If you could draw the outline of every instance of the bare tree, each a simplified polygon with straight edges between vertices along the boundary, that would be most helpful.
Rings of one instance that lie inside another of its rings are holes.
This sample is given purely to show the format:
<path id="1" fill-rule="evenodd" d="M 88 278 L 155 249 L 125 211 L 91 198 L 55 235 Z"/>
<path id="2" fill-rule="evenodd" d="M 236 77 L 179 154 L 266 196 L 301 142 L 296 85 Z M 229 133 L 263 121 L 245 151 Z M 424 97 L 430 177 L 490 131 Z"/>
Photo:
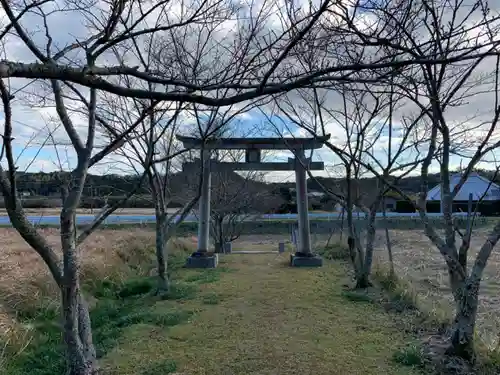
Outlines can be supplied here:
<path id="1" fill-rule="evenodd" d="M 371 165 L 394 184 L 418 166 L 418 155 L 409 155 L 409 150 L 418 145 L 413 136 L 420 117 L 411 121 L 404 121 L 397 128 L 397 141 L 395 133 L 394 113 L 398 108 L 400 95 L 394 92 L 380 94 L 366 84 L 345 86 L 335 90 L 299 90 L 303 105 L 297 105 L 296 100 L 292 102 L 290 96 L 282 97 L 276 103 L 279 115 L 284 115 L 289 123 L 313 136 L 322 136 L 333 132 L 335 136 L 333 141 L 328 141 L 324 144 L 331 153 L 329 157 L 342 166 L 341 176 L 345 180 L 336 190 L 321 184 L 310 172 L 309 174 L 321 188 L 343 207 L 347 217 L 348 237 L 351 260 L 354 268 L 357 288 L 365 288 L 371 285 L 370 278 L 373 260 L 374 243 L 376 232 L 376 216 L 381 207 L 384 197 L 388 190 L 388 185 L 381 181 L 371 189 L 368 197 L 360 188 L 360 179 L 370 171 L 364 165 Z M 354 207 L 361 210 L 367 230 L 365 239 L 361 238 L 359 228 L 355 223 Z M 337 107 L 331 102 L 340 102 Z"/>
<path id="2" fill-rule="evenodd" d="M 406 0 L 341 4 L 325 1 L 300 8 L 292 2 L 281 12 L 273 1 L 236 9 L 231 1 L 194 1 L 176 14 L 175 4 L 167 0 L 152 3 L 136 1 L 113 1 L 106 4 L 44 1 L 21 4 L 0 0 L 9 22 L 0 34 L 0 39 L 19 38 L 29 51 L 30 56 L 15 62 L 11 48 L 0 65 L 0 78 L 13 77 L 45 80 L 50 83 L 59 116 L 78 158 L 61 214 L 62 267 L 53 251 L 26 219 L 15 188 L 15 163 L 12 156 L 11 94 L 5 85 L 1 91 L 5 115 L 4 147 L 9 169 L 2 172 L 0 183 L 13 224 L 30 245 L 42 256 L 62 290 L 69 374 L 93 374 L 97 371 L 87 307 L 79 289 L 78 260 L 75 211 L 81 196 L 88 168 L 122 145 L 130 133 L 121 133 L 100 151 L 93 154 L 96 133 L 98 90 L 121 96 L 152 101 L 156 106 L 161 101 L 217 106 L 225 106 L 302 87 L 320 86 L 351 81 L 375 82 L 403 72 L 409 80 L 403 89 L 415 87 L 410 99 L 419 104 L 423 92 L 427 102 L 422 110 L 431 120 L 433 136 L 422 169 L 421 208 L 427 191 L 426 178 L 431 161 L 438 149 L 445 189 L 447 189 L 446 168 L 454 151 L 444 115 L 445 108 L 457 103 L 457 87 L 467 88 L 466 82 L 472 72 L 489 56 L 497 56 L 499 17 L 480 1 L 467 8 L 463 2 L 414 3 Z M 500 225 L 482 248 L 469 277 L 454 240 L 454 232 L 450 223 L 445 240 L 439 239 L 428 223 L 424 210 L 420 210 L 427 234 L 438 247 L 449 265 L 457 308 L 456 328 L 452 348 L 455 353 L 470 357 L 479 284 L 484 266 L 500 233 Z M 90 88 L 87 98 L 87 133 L 85 143 L 68 113 L 63 82 Z M 158 55 L 164 68 L 152 71 L 144 69 L 138 61 L 133 44 L 148 47 L 147 39 L 156 33 L 164 34 L 165 47 Z M 50 19 L 57 14 L 80 20 L 85 30 L 74 42 L 58 39 L 52 30 L 59 26 Z M 495 116 L 491 132 L 485 143 L 480 143 L 470 162 L 476 165 L 494 146 L 489 144 L 499 116 Z M 322 64 L 312 67 L 302 65 L 299 57 L 314 50 L 323 57 Z M 445 191 L 445 219 L 452 224 L 450 209 L 452 192 Z M 455 76 L 459 85 L 442 85 L 443 77 Z M 25 21 L 28 14 L 37 16 L 36 21 Z M 437 144 L 437 133 L 442 135 L 441 150 Z M 467 248 L 471 237 L 463 236 Z M 237 32 L 227 32 L 235 23 Z M 372 25 L 363 19 L 375 19 Z"/>
<path id="3" fill-rule="evenodd" d="M 241 236 L 245 220 L 251 220 L 252 216 L 266 213 L 270 213 L 279 206 L 279 202 L 266 185 L 264 181 L 264 174 L 259 172 L 252 171 L 245 173 L 241 176 L 233 172 L 217 172 L 213 177 L 214 185 L 211 197 L 211 233 L 215 246 L 215 252 L 223 251 L 223 247 L 225 243 L 235 241 Z"/>
<path id="4" fill-rule="evenodd" d="M 0 88 L 5 114 L 2 154 L 7 160 L 8 169 L 0 171 L 0 184 L 9 217 L 14 227 L 26 241 L 43 259 L 61 290 L 64 325 L 64 337 L 66 345 L 69 374 L 93 374 L 97 369 L 97 365 L 92 337 L 88 306 L 80 289 L 78 245 L 95 229 L 100 217 L 79 235 L 76 226 L 76 210 L 79 204 L 88 169 L 101 160 L 114 148 L 112 146 L 93 154 L 96 127 L 95 112 L 97 97 L 95 90 L 91 92 L 88 109 L 88 130 L 87 141 L 83 142 L 66 110 L 59 81 L 53 81 L 52 85 L 58 113 L 66 131 L 74 146 L 78 161 L 76 167 L 71 173 L 70 179 L 65 181 L 70 183 L 63 187 L 63 205 L 60 216 L 60 225 L 62 256 L 62 262 L 52 247 L 27 218 L 16 187 L 16 167 L 13 154 L 12 140 L 11 96 L 7 86 L 1 80 Z"/>
<path id="5" fill-rule="evenodd" d="M 229 0 L 193 0 L 177 8 L 178 3 L 166 0 L 150 3 L 135 1 L 113 1 L 105 3 L 39 0 L 27 3 L 2 0 L 1 4 L 9 21 L 0 33 L 0 38 L 7 41 L 8 37 L 18 37 L 37 61 L 33 62 L 31 57 L 15 62 L 10 55 L 0 63 L 0 76 L 50 80 L 57 79 L 127 97 L 193 103 L 215 106 L 223 106 L 314 84 L 374 79 L 409 66 L 425 63 L 430 66 L 474 59 L 478 56 L 495 55 L 491 42 L 478 40 L 475 47 L 465 52 L 460 47 L 453 55 L 437 56 L 426 38 L 407 45 L 401 38 L 406 28 L 413 29 L 415 24 L 424 25 L 423 18 L 435 17 L 426 7 L 402 0 L 337 3 L 330 0 L 304 6 L 295 1 L 287 2 L 284 10 L 279 2 L 272 0 L 256 3 L 242 3 L 237 7 Z M 128 53 L 132 40 L 144 45 L 153 34 L 163 34 L 172 47 L 165 49 L 162 58 L 165 69 L 151 71 L 142 69 Z M 54 17 L 62 16 L 84 26 L 80 37 L 75 37 L 74 41 L 61 40 L 51 31 L 58 27 Z M 324 63 L 311 70 L 300 63 L 299 57 L 313 49 L 325 58 Z M 467 43 L 475 38 L 472 34 L 483 27 L 485 22 L 470 26 L 462 24 L 461 36 L 467 35 Z M 191 57 L 199 47 L 210 50 L 199 63 L 193 65 Z M 178 72 L 195 69 L 198 79 L 186 79 Z M 131 88 L 118 78 L 125 76 L 138 83 Z M 454 18 L 451 6 L 460 7 L 461 2 L 449 5 L 443 0 L 444 8 Z M 118 62 L 114 53 L 117 48 L 125 59 L 124 63 Z M 217 91 L 231 89 L 230 94 L 219 98 Z M 152 93 L 147 87 L 147 82 L 159 85 Z M 191 37 L 193 29 L 198 37 L 200 29 L 207 38 Z M 39 25 L 47 25 L 47 32 L 37 33 Z M 488 24 L 497 24 L 497 16 L 488 18 Z M 481 13 L 481 6 L 474 5 L 472 13 Z M 205 26 L 218 24 L 217 30 Z M 400 21 L 405 28 L 394 26 Z M 89 62 L 81 56 L 92 56 Z"/>
<path id="6" fill-rule="evenodd" d="M 165 108 L 152 111 L 139 127 L 127 136 L 128 143 L 118 153 L 126 159 L 131 168 L 139 174 L 146 173 L 150 192 L 154 203 L 156 220 L 156 252 L 158 271 L 158 292 L 169 292 L 170 283 L 167 273 L 167 244 L 170 238 L 174 235 L 177 228 L 192 211 L 200 197 L 203 178 L 204 162 L 200 163 L 196 170 L 196 178 L 192 181 L 191 194 L 183 206 L 172 215 L 168 214 L 168 208 L 174 199 L 181 200 L 179 186 L 173 186 L 171 181 L 178 181 L 173 175 L 183 169 L 182 162 L 186 160 L 185 155 L 195 150 L 184 149 L 176 137 L 177 133 L 189 132 L 201 135 L 200 139 L 205 139 L 217 133 L 218 129 L 235 119 L 240 112 L 231 108 L 225 109 L 216 109 L 207 112 L 191 106 L 177 106 L 173 108 Z M 112 124 L 121 124 L 125 131 L 133 126 L 137 120 L 131 114 L 142 109 L 142 105 L 139 100 L 132 101 L 123 97 L 119 104 L 113 97 L 107 104 L 106 114 L 99 118 L 112 135 L 116 138 L 116 127 Z M 195 115 L 195 124 L 186 124 L 182 117 Z"/>
<path id="7" fill-rule="evenodd" d="M 421 168 L 421 187 L 417 208 L 425 228 L 426 235 L 439 250 L 448 266 L 451 287 L 456 306 L 456 312 L 450 346 L 448 353 L 474 360 L 474 332 L 478 307 L 479 289 L 483 272 L 493 248 L 500 238 L 500 222 L 495 226 L 478 252 L 473 265 L 469 271 L 468 258 L 473 226 L 469 224 L 460 241 L 456 239 L 457 232 L 452 212 L 452 203 L 474 167 L 500 146 L 496 132 L 500 109 L 498 102 L 499 57 L 488 59 L 487 55 L 473 57 L 476 51 L 496 52 L 500 41 L 498 37 L 498 14 L 481 1 L 475 2 L 469 9 L 463 1 L 442 4 L 424 1 L 413 6 L 412 12 L 405 16 L 395 7 L 382 7 L 374 2 L 366 5 L 378 18 L 390 21 L 392 27 L 386 31 L 394 37 L 378 33 L 376 28 L 355 29 L 359 36 L 371 44 L 380 46 L 389 44 L 403 53 L 421 56 L 431 53 L 439 59 L 455 56 L 472 56 L 468 61 L 437 65 L 422 63 L 403 72 L 397 81 L 398 89 L 419 108 L 429 124 L 425 131 L 430 132 Z M 441 178 L 443 220 L 445 224 L 445 233 L 442 237 L 431 224 L 426 213 L 429 168 L 433 162 L 439 166 Z M 468 160 L 466 168 L 456 186 L 450 187 L 450 168 L 453 156 Z M 484 113 L 471 113 L 467 108 L 468 101 L 479 101 L 489 109 Z M 465 107 L 459 120 L 453 120 L 453 114 L 458 112 Z M 409 9 L 408 3 L 402 2 L 403 8 Z M 421 43 L 424 36 L 425 46 Z"/>

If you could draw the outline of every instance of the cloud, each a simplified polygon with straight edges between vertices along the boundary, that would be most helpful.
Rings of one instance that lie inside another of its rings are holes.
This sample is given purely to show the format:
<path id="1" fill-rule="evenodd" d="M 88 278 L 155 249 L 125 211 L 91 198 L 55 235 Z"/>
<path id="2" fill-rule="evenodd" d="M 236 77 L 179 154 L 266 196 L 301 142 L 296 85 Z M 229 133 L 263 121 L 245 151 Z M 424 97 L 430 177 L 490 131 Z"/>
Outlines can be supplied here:
<path id="1" fill-rule="evenodd" d="M 209 78 L 223 73 L 238 51 L 237 39 L 245 36 L 244 26 L 249 26 L 249 21 L 241 16 L 256 13 L 266 8 L 259 35 L 265 35 L 271 30 L 278 32 L 282 26 L 281 17 L 285 3 L 281 1 L 257 1 L 250 6 L 243 6 L 228 19 L 221 22 L 213 34 L 199 32 L 203 26 L 191 26 L 180 29 L 179 33 L 163 33 L 166 42 L 179 41 L 173 47 L 186 47 L 182 55 L 186 61 L 177 61 L 172 48 L 159 55 L 166 75 L 174 78 L 185 73 L 188 77 L 192 61 L 191 55 L 202 54 L 200 76 Z M 44 105 L 44 94 L 50 99 L 51 92 L 41 92 L 41 85 L 36 82 L 26 85 L 30 81 L 23 79 L 11 79 L 12 91 L 22 90 L 14 107 L 14 145 L 19 155 L 19 166 L 31 170 L 57 168 L 57 154 L 64 155 L 68 164 L 74 166 L 76 159 L 67 136 L 59 121 L 54 107 Z M 456 103 L 446 111 L 445 116 L 450 127 L 456 145 L 463 145 L 470 153 L 480 139 L 484 137 L 495 106 L 495 97 L 491 91 L 493 83 L 491 73 L 493 59 L 486 59 L 468 81 L 460 94 L 463 98 L 460 103 Z M 43 5 L 44 11 L 49 14 L 47 22 L 51 33 L 53 50 L 57 51 L 77 41 L 84 40 L 92 31 L 90 13 L 85 10 L 69 9 L 70 2 L 54 1 Z M 340 125 L 338 117 L 344 106 L 337 90 L 318 90 L 331 113 L 323 116 L 325 132 L 332 135 L 331 141 L 337 146 L 345 147 L 347 140 L 345 129 Z M 310 125 L 315 131 L 319 130 L 320 119 L 317 113 L 312 113 L 307 97 L 301 96 L 306 90 L 292 92 L 286 95 L 291 105 L 301 116 L 301 121 Z M 31 12 L 22 18 L 21 23 L 39 48 L 44 49 L 48 42 L 40 13 Z M 171 1 L 168 10 L 154 10 L 140 26 L 149 28 L 159 20 L 168 23 L 182 18 L 183 10 L 189 10 L 190 6 L 182 7 L 180 1 Z M 28 62 L 36 60 L 33 54 L 19 38 L 9 34 L 5 41 L 4 54 L 9 60 Z M 248 131 L 252 120 L 267 135 L 271 128 L 255 110 L 238 115 L 239 123 L 235 123 L 238 131 Z M 107 173 L 114 169 L 119 173 L 125 173 L 127 160 L 120 153 L 111 156 L 94 168 L 92 172 Z M 407 100 L 395 113 L 396 122 L 400 125 L 419 110 Z M 282 122 L 277 126 L 286 136 L 310 136 L 309 132 L 286 121 Z M 189 133 L 195 128 L 196 120 L 192 112 L 181 113 L 181 131 Z M 373 152 L 376 157 L 383 158 L 388 147 L 388 135 L 384 134 L 373 144 Z M 324 148 L 314 152 L 314 158 L 325 161 L 328 165 L 336 164 L 340 160 L 329 150 Z M 72 112 L 71 116 L 79 135 L 84 139 L 87 132 L 87 118 Z M 374 14 L 368 12 L 356 18 L 357 25 L 365 31 L 374 23 Z M 136 65 L 139 61 L 129 42 L 120 52 L 127 63 Z M 84 57 L 84 48 L 78 48 L 63 61 L 78 66 Z M 95 18 L 101 18 L 108 11 L 105 2 L 97 2 L 91 10 Z M 260 49 L 265 40 L 257 40 L 249 46 L 252 54 Z M 480 35 L 480 39 L 485 40 L 485 30 L 479 28 L 469 32 L 470 37 Z M 99 62 L 116 63 L 116 56 L 108 52 Z M 296 60 L 289 58 L 280 73 L 292 67 Z M 100 133 L 96 141 L 98 146 L 106 143 L 107 137 Z M 264 66 L 275 60 L 263 55 L 259 62 Z M 242 109 L 245 104 L 237 104 L 228 111 L 232 113 Z M 301 1 L 296 4 L 306 12 L 309 2 Z M 402 134 L 395 134 L 392 141 L 397 145 L 402 139 Z M 273 112 L 272 105 L 262 107 L 270 116 Z M 7 22 L 5 15 L 1 10 L 0 21 L 4 26 Z M 420 126 L 411 142 L 424 133 Z M 286 42 L 286 38 L 276 46 L 276 54 Z M 78 103 L 67 100 L 68 107 L 76 108 Z M 282 152 L 276 157 L 287 158 L 291 153 Z M 294 174 L 276 174 L 278 180 Z M 457 166 L 460 162 L 460 157 L 454 157 L 452 163 Z M 447 79 L 451 80 L 458 73 L 452 70 Z M 333 42 L 329 53 L 340 47 Z M 339 22 L 338 17 L 331 16 L 330 23 Z M 54 148 L 49 139 L 53 137 L 58 146 Z M 130 109 L 130 117 L 137 116 L 137 111 Z M 137 39 L 147 45 L 147 36 Z M 27 144 L 30 152 L 20 152 Z M 130 23 L 138 13 L 131 12 Z M 183 32 L 190 34 L 188 38 L 182 40 Z M 251 73 L 257 76 L 261 73 L 257 69 Z M 33 92 L 38 93 L 43 97 L 30 96 Z M 498 140 L 500 133 L 496 132 L 493 140 Z M 498 2 L 489 6 L 498 9 Z M 88 98 L 88 89 L 81 90 Z M 43 149 L 43 153 L 36 154 L 36 149 Z M 31 162 L 35 154 L 38 158 L 35 162 Z M 316 8 L 320 1 L 314 1 Z M 194 0 L 189 5 L 198 4 Z M 367 105 L 374 103 L 367 100 Z M 40 103 L 36 108 L 34 102 Z M 406 155 L 408 159 L 414 155 Z"/>

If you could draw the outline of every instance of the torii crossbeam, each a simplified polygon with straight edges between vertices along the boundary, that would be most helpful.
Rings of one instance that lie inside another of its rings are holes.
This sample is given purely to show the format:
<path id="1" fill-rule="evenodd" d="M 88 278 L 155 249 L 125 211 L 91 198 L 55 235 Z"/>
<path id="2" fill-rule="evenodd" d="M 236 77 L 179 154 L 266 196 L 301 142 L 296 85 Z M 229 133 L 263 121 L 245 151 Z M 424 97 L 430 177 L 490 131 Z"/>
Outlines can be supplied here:
<path id="1" fill-rule="evenodd" d="M 217 263 L 217 257 L 209 254 L 210 200 L 210 194 L 211 172 L 224 170 L 281 171 L 295 171 L 296 179 L 296 196 L 298 216 L 299 238 L 298 250 L 290 261 L 292 266 L 322 266 L 322 260 L 312 253 L 311 246 L 307 191 L 307 170 L 324 170 L 324 162 L 314 162 L 309 158 L 305 159 L 305 150 L 321 148 L 331 135 L 309 138 L 221 138 L 204 140 L 199 138 L 177 135 L 177 139 L 182 142 L 185 148 L 202 150 L 205 163 L 203 181 L 199 206 L 198 249 L 188 260 L 187 267 L 215 267 Z M 219 149 L 238 149 L 245 150 L 245 162 L 221 162 L 210 159 L 211 150 Z M 287 162 L 261 162 L 261 150 L 291 150 L 296 158 L 289 158 Z M 199 165 L 200 161 L 183 163 L 183 169 L 191 169 Z"/>

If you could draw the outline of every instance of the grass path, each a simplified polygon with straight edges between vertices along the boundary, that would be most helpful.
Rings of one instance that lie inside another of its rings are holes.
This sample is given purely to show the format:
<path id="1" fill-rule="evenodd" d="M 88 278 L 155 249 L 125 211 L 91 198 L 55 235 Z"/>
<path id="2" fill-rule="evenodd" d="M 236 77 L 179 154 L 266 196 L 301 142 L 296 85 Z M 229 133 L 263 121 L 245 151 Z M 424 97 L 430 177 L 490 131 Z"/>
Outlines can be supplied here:
<path id="1" fill-rule="evenodd" d="M 139 324 L 128 327 L 117 346 L 103 358 L 102 364 L 108 375 L 157 374 L 173 373 L 180 375 L 247 375 L 310 374 L 321 375 L 418 374 L 410 369 L 395 365 L 391 359 L 394 352 L 412 339 L 404 336 L 388 314 L 379 307 L 368 303 L 347 301 L 341 295 L 344 271 L 340 265 L 328 264 L 319 269 L 293 269 L 285 265 L 288 256 L 264 255 L 232 255 L 223 257 L 218 281 L 200 284 L 201 291 L 192 299 L 184 301 L 161 301 L 154 307 L 161 310 L 184 309 L 195 312 L 187 322 L 168 328 Z M 182 278 L 203 279 L 203 270 L 181 270 Z M 231 272 L 220 272 L 223 268 Z"/>

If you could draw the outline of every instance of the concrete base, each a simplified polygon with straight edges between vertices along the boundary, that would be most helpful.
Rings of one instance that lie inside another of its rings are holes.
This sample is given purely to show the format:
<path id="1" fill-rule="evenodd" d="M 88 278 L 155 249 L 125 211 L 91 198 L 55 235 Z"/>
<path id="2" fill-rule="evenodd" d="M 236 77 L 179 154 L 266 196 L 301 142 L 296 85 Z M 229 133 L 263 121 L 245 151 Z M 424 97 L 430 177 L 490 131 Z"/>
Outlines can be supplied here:
<path id="1" fill-rule="evenodd" d="M 291 254 L 290 259 L 290 265 L 293 267 L 320 267 L 324 264 L 322 258 L 316 255 L 312 256 L 296 256 L 298 255 Z"/>
<path id="2" fill-rule="evenodd" d="M 191 256 L 187 259 L 185 267 L 188 268 L 216 268 L 218 264 L 218 254 L 214 254 L 210 256 L 205 256 L 201 257 L 197 256 Z"/>

